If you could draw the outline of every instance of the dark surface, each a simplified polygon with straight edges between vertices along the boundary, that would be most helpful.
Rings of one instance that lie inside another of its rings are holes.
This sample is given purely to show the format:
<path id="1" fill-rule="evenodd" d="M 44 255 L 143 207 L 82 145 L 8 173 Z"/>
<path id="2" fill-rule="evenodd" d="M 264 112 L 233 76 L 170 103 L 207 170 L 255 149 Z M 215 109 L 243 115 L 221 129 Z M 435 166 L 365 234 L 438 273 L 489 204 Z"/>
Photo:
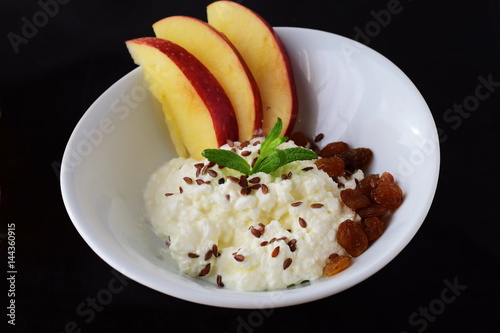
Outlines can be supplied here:
<path id="1" fill-rule="evenodd" d="M 368 40 L 361 41 L 386 56 L 404 71 L 419 89 L 429 105 L 441 134 L 441 176 L 432 208 L 417 235 L 395 260 L 369 279 L 350 289 L 334 296 L 304 305 L 260 311 L 217 308 L 194 304 L 159 293 L 128 279 L 114 286 L 119 289 L 104 306 L 90 303 L 115 279 L 114 270 L 97 256 L 82 239 L 71 222 L 62 203 L 58 173 L 65 145 L 74 127 L 91 103 L 112 84 L 135 67 L 123 43 L 127 39 L 152 35 L 151 24 L 167 15 L 182 14 L 205 19 L 205 6 L 211 1 L 120 1 L 72 0 L 52 8 L 52 15 L 44 22 L 39 1 L 4 1 L 0 6 L 1 55 L 0 96 L 1 228 L 2 272 L 8 272 L 6 251 L 8 224 L 16 224 L 15 328 L 20 332 L 234 332 L 284 331 L 289 332 L 494 332 L 498 325 L 499 280 L 498 219 L 492 212 L 498 202 L 498 171 L 492 157 L 497 156 L 500 73 L 500 5 L 498 1 L 401 1 L 398 12 Z M 255 10 L 275 26 L 293 26 L 320 29 L 354 39 L 357 29 L 364 30 L 380 11 L 388 8 L 393 1 L 247 1 L 242 3 Z M 473 100 L 481 78 L 492 81 L 491 94 L 461 114 L 448 110 Z M 35 15 L 40 21 L 38 31 L 25 31 L 27 38 L 15 48 L 8 33 L 20 35 L 27 19 L 32 23 Z M 2 326 L 14 331 L 4 312 L 9 304 L 8 286 L 2 278 Z M 450 284 L 460 287 L 453 294 Z"/>

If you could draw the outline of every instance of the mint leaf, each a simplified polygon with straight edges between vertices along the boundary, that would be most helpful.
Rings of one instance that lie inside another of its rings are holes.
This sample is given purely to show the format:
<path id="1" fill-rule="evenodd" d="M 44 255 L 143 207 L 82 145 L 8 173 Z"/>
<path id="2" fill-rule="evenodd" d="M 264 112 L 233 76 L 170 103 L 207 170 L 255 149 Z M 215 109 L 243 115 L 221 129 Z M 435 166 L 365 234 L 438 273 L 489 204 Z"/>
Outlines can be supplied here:
<path id="1" fill-rule="evenodd" d="M 277 118 L 277 122 L 276 123 L 271 130 L 264 141 L 262 142 L 261 147 L 261 153 L 269 149 L 275 148 L 276 147 L 288 139 L 285 137 L 280 137 L 281 132 L 283 127 L 281 118 Z"/>
<path id="2" fill-rule="evenodd" d="M 292 147 L 294 148 L 288 148 L 281 151 L 285 152 L 284 157 L 285 155 L 282 166 L 283 165 L 296 161 L 300 160 L 304 160 L 317 159 L 318 157 L 316 153 L 311 150 L 303 148 L 297 147 Z"/>
<path id="3" fill-rule="evenodd" d="M 254 164 L 252 173 L 260 172 L 255 170 L 261 170 L 261 164 L 268 156 L 274 152 L 275 148 L 287 140 L 287 137 L 280 137 L 282 129 L 282 120 L 278 116 L 276 124 L 273 127 L 270 132 L 262 143 L 261 142 L 260 154 L 258 158 Z"/>
<path id="4" fill-rule="evenodd" d="M 257 168 L 256 167 L 252 168 L 252 174 L 259 172 L 271 173 L 280 167 L 295 161 L 302 160 L 307 160 L 314 159 L 318 158 L 317 154 L 310 150 L 298 147 L 294 147 L 292 148 L 288 148 L 283 150 L 274 148 L 272 154 L 270 154 L 261 162 Z"/>
<path id="5" fill-rule="evenodd" d="M 298 160 L 304 160 L 317 159 L 318 157 L 316 153 L 308 149 L 297 147 L 282 149 L 276 148 L 288 139 L 280 136 L 283 126 L 282 121 L 279 117 L 276 123 L 273 127 L 268 135 L 261 144 L 260 154 L 252 168 L 245 159 L 236 153 L 228 150 L 218 149 L 205 149 L 201 154 L 208 160 L 240 172 L 244 174 L 249 175 L 259 172 L 271 173 L 282 166 Z"/>
<path id="6" fill-rule="evenodd" d="M 263 159 L 261 163 L 257 166 L 252 167 L 252 174 L 260 172 L 270 173 L 285 164 L 283 163 L 286 159 L 286 155 L 285 151 L 274 148 L 268 155 L 267 157 Z"/>
<path id="7" fill-rule="evenodd" d="M 243 173 L 249 175 L 251 171 L 250 166 L 244 158 L 237 154 L 233 152 L 228 150 L 218 149 L 206 149 L 202 151 L 202 156 L 208 159 L 208 160 Z"/>

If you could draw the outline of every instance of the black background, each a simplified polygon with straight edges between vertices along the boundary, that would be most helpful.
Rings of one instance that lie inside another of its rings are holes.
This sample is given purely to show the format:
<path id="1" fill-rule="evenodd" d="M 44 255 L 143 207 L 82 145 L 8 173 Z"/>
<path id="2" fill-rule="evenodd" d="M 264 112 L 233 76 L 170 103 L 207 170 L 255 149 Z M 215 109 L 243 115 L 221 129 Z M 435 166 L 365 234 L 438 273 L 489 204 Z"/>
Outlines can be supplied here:
<path id="1" fill-rule="evenodd" d="M 205 6 L 211 1 L 131 1 L 63 0 L 45 22 L 39 13 L 43 8 L 39 1 L 2 1 L 0 7 L 0 100 L 1 272 L 7 272 L 7 225 L 14 222 L 16 235 L 16 329 L 20 332 L 111 332 L 251 332 L 268 331 L 299 332 L 493 332 L 498 326 L 499 299 L 498 244 L 498 168 L 492 158 L 498 154 L 498 114 L 500 103 L 500 1 L 449 1 L 401 0 L 402 10 L 368 40 L 359 40 L 383 54 L 404 71 L 416 85 L 428 103 L 441 134 L 441 175 L 434 203 L 418 234 L 395 260 L 369 279 L 342 293 L 312 303 L 266 311 L 217 308 L 190 303 L 156 292 L 130 280 L 125 280 L 123 289 L 92 316 L 77 314 L 77 308 L 98 294 L 114 277 L 113 269 L 97 256 L 82 239 L 71 222 L 62 203 L 58 173 L 65 145 L 74 127 L 91 103 L 112 84 L 135 67 L 123 43 L 127 39 L 153 35 L 151 24 L 166 16 L 181 14 L 205 19 Z M 328 1 L 245 0 L 240 2 L 259 13 L 274 26 L 292 26 L 319 29 L 354 38 L 356 28 L 363 30 L 393 1 L 344 0 Z M 490 95 L 461 114 L 448 110 L 474 100 L 481 77 L 492 82 Z M 21 36 L 26 21 L 33 22 L 37 17 L 40 27 L 16 46 L 11 40 L 14 33 Z M 1 326 L 13 329 L 5 313 L 8 303 L 6 278 L 2 278 Z M 457 296 L 447 303 L 439 303 L 448 283 L 460 285 Z"/>

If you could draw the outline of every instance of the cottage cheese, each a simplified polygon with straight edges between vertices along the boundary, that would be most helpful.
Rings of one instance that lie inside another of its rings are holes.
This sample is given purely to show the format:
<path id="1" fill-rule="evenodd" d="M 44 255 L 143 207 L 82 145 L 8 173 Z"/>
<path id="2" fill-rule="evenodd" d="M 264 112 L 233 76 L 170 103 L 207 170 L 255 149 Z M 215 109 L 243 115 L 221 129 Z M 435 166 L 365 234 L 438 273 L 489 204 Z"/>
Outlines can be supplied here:
<path id="1" fill-rule="evenodd" d="M 169 251 L 183 273 L 204 278 L 229 288 L 251 291 L 257 291 L 286 288 L 291 285 L 320 278 L 328 257 L 331 253 L 347 254 L 336 240 L 336 231 L 339 224 L 347 219 L 357 220 L 357 214 L 341 202 L 338 185 L 324 172 L 317 169 L 313 161 L 296 161 L 280 168 L 271 174 L 259 173 L 249 176 L 248 180 L 259 176 L 259 184 L 266 184 L 268 191 L 253 188 L 249 194 L 241 194 L 242 187 L 228 178 L 242 176 L 236 171 L 216 166 L 202 170 L 199 163 L 207 165 L 208 161 L 197 161 L 193 159 L 175 158 L 161 167 L 151 176 L 144 192 L 147 216 L 157 236 L 170 240 Z M 245 157 L 249 163 L 258 156 L 259 142 L 264 138 L 255 138 L 248 146 L 236 151 L 250 151 L 250 155 Z M 362 171 L 357 171 L 349 180 L 339 178 L 346 188 L 355 188 L 355 180 L 363 177 Z M 295 147 L 294 142 L 286 142 L 277 148 Z M 292 177 L 283 179 L 280 175 L 291 173 Z M 232 149 L 227 144 L 221 149 Z M 318 203 L 324 206 L 313 208 Z"/>

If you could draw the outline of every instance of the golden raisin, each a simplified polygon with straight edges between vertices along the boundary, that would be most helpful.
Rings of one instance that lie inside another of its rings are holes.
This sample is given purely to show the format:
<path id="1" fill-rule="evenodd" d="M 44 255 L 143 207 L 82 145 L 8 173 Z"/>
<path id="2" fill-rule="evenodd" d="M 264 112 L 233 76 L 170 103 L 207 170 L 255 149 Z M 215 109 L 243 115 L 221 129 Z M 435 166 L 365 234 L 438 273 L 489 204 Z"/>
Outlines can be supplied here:
<path id="1" fill-rule="evenodd" d="M 370 206 L 356 210 L 356 212 L 359 216 L 363 218 L 376 217 L 380 217 L 386 214 L 388 210 L 388 209 L 377 204 L 372 204 Z"/>
<path id="2" fill-rule="evenodd" d="M 345 165 L 344 161 L 340 158 L 336 156 L 331 157 L 319 159 L 315 161 L 315 163 L 318 168 L 318 169 L 322 170 L 327 173 L 330 177 L 340 177 L 344 175 L 344 169 Z"/>
<path id="3" fill-rule="evenodd" d="M 348 219 L 340 224 L 338 228 L 337 235 L 337 240 L 339 244 L 344 248 L 349 255 L 356 257 L 362 254 L 368 247 L 368 238 L 367 236 L 359 224 L 353 221 Z"/>
<path id="4" fill-rule="evenodd" d="M 326 265 L 323 270 L 323 274 L 326 276 L 332 276 L 344 270 L 350 266 L 352 260 L 351 257 L 347 256 L 340 256 L 336 254 L 332 255 L 330 255 L 328 260 L 327 261 Z"/>
<path id="5" fill-rule="evenodd" d="M 354 172 L 359 169 L 363 169 L 368 166 L 368 165 L 371 160 L 373 155 L 371 150 L 367 148 L 353 148 L 348 149 L 339 155 L 344 161 L 346 165 L 345 169 L 351 172 Z"/>
<path id="6" fill-rule="evenodd" d="M 357 184 L 356 189 L 359 190 L 365 195 L 370 198 L 371 198 L 371 193 L 374 188 L 378 185 L 379 178 L 378 174 L 371 174 L 361 179 Z"/>
<path id="7" fill-rule="evenodd" d="M 356 189 L 345 189 L 340 192 L 340 194 L 341 198 L 345 205 L 354 210 L 367 207 L 371 205 L 371 202 L 369 198 L 360 191 Z"/>
<path id="8" fill-rule="evenodd" d="M 319 156 L 324 158 L 329 157 L 340 154 L 349 149 L 349 147 L 347 143 L 340 141 L 338 142 L 333 142 L 328 144 L 320 150 L 318 154 Z"/>
<path id="9" fill-rule="evenodd" d="M 371 217 L 364 219 L 361 224 L 361 226 L 367 236 L 369 242 L 373 241 L 379 238 L 383 233 L 385 229 L 385 223 L 377 217 Z"/>
<path id="10" fill-rule="evenodd" d="M 314 150 L 318 148 L 317 147 L 315 143 L 310 139 L 302 132 L 295 132 L 288 136 L 288 140 L 292 141 L 298 146 Z"/>
<path id="11" fill-rule="evenodd" d="M 385 182 L 394 183 L 394 178 L 392 174 L 388 172 L 384 172 L 380 177 L 378 180 L 378 184 L 384 183 Z"/>
<path id="12" fill-rule="evenodd" d="M 390 182 L 383 182 L 376 187 L 372 192 L 372 197 L 374 201 L 383 207 L 388 209 L 393 210 L 397 208 L 401 205 L 402 201 L 403 193 L 400 187 L 394 183 Z"/>

